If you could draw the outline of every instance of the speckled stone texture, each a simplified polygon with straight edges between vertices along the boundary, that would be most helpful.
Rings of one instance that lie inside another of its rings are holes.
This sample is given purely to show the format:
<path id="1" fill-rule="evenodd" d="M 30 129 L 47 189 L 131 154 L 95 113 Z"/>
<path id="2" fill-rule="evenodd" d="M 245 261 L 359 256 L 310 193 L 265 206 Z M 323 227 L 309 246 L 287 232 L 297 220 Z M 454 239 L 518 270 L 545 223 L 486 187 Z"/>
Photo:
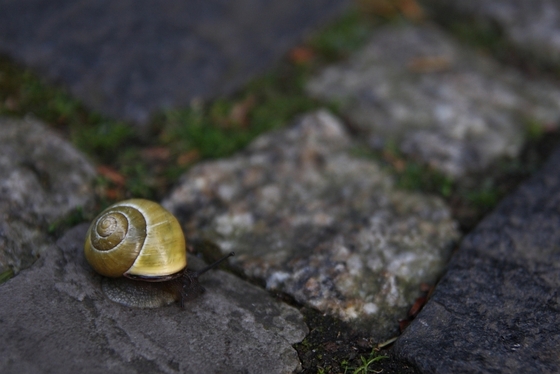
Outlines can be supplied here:
<path id="1" fill-rule="evenodd" d="M 458 235 L 448 208 L 439 198 L 396 190 L 391 177 L 375 161 L 352 156 L 353 143 L 338 120 L 324 110 L 303 116 L 291 127 L 259 137 L 243 152 L 227 159 L 198 164 L 185 175 L 179 185 L 163 203 L 183 224 L 187 237 L 212 240 L 219 244 L 224 252 L 235 251 L 237 255 L 230 261 L 247 276 L 265 282 L 268 289 L 286 292 L 299 302 L 343 319 L 381 339 L 397 334 L 397 319 L 406 317 L 406 311 L 418 296 L 420 282 L 434 282 L 447 260 L 450 249 Z"/>
<path id="2" fill-rule="evenodd" d="M 536 126 L 558 126 L 560 118 L 560 90 L 549 82 L 526 79 L 516 71 L 500 66 L 493 61 L 461 45 L 437 28 L 429 25 L 415 26 L 401 24 L 384 27 L 374 31 L 370 42 L 360 51 L 345 62 L 325 69 L 307 83 L 308 92 L 316 98 L 338 103 L 345 114 L 368 139 L 369 145 L 377 149 L 395 143 L 402 152 L 426 163 L 454 178 L 460 178 L 472 172 L 480 171 L 502 157 L 514 157 L 519 154 L 529 124 Z"/>
<path id="3" fill-rule="evenodd" d="M 31 265 L 44 250 L 50 245 L 51 241 L 46 233 L 49 226 L 66 217 L 78 208 L 88 209 L 93 203 L 94 196 L 93 183 L 95 172 L 90 162 L 79 152 L 53 131 L 38 121 L 30 118 L 23 120 L 0 118 L 0 274 L 9 269 L 16 272 Z"/>
<path id="4" fill-rule="evenodd" d="M 78 98 L 90 107 L 113 117 L 144 123 L 154 111 L 170 107 L 188 105 L 193 98 L 208 98 L 231 92 L 274 64 L 307 33 L 339 14 L 348 6 L 350 0 L 287 0 L 281 1 L 253 0 L 160 1 L 138 0 L 4 0 L 1 5 L 0 18 L 0 51 L 47 76 L 51 81 L 62 82 Z"/>
<path id="5" fill-rule="evenodd" d="M 432 13 L 434 17 L 446 24 L 451 24 L 462 19 L 475 24 L 479 28 L 504 38 L 516 47 L 532 60 L 538 60 L 549 65 L 560 65 L 560 2 L 553 0 L 498 0 L 494 1 L 476 0 L 465 1 L 461 0 L 421 0 Z"/>
<path id="6" fill-rule="evenodd" d="M 2 373 L 207 373 L 262 373 L 264 367 L 267 373 L 290 373 L 300 369 L 300 362 L 292 345 L 302 340 L 308 331 L 302 316 L 297 310 L 274 299 L 265 291 L 222 271 L 212 271 L 201 277 L 201 283 L 207 290 L 201 297 L 190 302 L 184 310 L 175 305 L 154 309 L 136 309 L 124 307 L 108 300 L 101 290 L 102 277 L 96 274 L 87 263 L 83 254 L 83 243 L 88 225 L 80 225 L 71 230 L 33 266 L 0 286 L 0 367 Z"/>
<path id="7" fill-rule="evenodd" d="M 437 287 L 431 299 L 416 319 L 398 340 L 395 349 L 399 356 L 416 365 L 422 373 L 559 373 L 560 367 L 560 148 L 545 168 L 516 192 L 501 202 L 497 209 L 467 236 L 449 266 L 447 273 Z"/>

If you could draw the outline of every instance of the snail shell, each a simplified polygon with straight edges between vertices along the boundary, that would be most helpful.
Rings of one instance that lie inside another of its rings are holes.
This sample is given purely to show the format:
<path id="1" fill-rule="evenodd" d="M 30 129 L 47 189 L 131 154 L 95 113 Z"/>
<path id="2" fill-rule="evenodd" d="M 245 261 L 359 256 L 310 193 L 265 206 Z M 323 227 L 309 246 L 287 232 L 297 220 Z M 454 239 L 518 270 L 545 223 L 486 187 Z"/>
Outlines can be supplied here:
<path id="1" fill-rule="evenodd" d="M 154 281 L 165 281 L 180 275 L 187 265 L 187 261 L 185 239 L 180 224 L 174 216 L 160 205 L 152 201 L 141 199 L 132 199 L 113 204 L 97 216 L 87 232 L 84 250 L 86 259 L 97 272 L 108 277 L 124 277 Z"/>
<path id="2" fill-rule="evenodd" d="M 185 307 L 185 302 L 193 299 L 204 292 L 204 288 L 199 284 L 198 277 L 235 254 L 232 252 L 199 271 L 186 270 L 187 260 L 185 239 L 180 224 L 173 215 L 157 203 L 142 199 L 132 199 L 117 203 L 109 207 L 95 218 L 86 235 L 84 250 L 86 259 L 97 272 L 109 278 L 103 278 L 102 289 L 106 296 L 113 301 L 130 307 L 151 308 L 167 305 L 179 299 L 181 307 Z"/>

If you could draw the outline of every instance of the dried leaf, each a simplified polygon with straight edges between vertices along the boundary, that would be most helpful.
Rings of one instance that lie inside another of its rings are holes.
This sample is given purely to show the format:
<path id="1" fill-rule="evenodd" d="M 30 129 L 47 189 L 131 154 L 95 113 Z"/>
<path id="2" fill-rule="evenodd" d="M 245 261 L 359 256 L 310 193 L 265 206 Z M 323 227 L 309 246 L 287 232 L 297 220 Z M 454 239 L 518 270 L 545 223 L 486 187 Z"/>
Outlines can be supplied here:
<path id="1" fill-rule="evenodd" d="M 413 318 L 416 317 L 426 303 L 427 301 L 427 297 L 423 296 L 416 299 L 414 303 L 408 312 L 408 316 Z"/>
<path id="2" fill-rule="evenodd" d="M 397 6 L 403 15 L 405 17 L 413 21 L 419 21 L 424 19 L 425 15 L 423 10 L 420 6 L 416 0 L 400 0 L 397 2 Z"/>
<path id="3" fill-rule="evenodd" d="M 9 110 L 14 111 L 18 109 L 19 105 L 18 101 L 14 98 L 10 96 L 6 98 L 4 104 L 5 108 Z"/>
<path id="4" fill-rule="evenodd" d="M 424 57 L 417 57 L 410 60 L 407 67 L 411 72 L 418 73 L 431 73 L 443 71 L 451 69 L 452 61 L 449 56 L 426 56 Z"/>
<path id="5" fill-rule="evenodd" d="M 299 46 L 292 49 L 289 53 L 289 59 L 292 63 L 300 65 L 308 63 L 312 61 L 315 57 L 315 52 L 310 47 L 304 46 Z"/>
<path id="6" fill-rule="evenodd" d="M 394 169 L 398 172 L 403 172 L 406 168 L 406 162 L 404 159 L 400 158 L 393 153 L 389 151 L 383 151 L 382 155 L 385 160 L 391 164 Z"/>
<path id="7" fill-rule="evenodd" d="M 126 178 L 116 170 L 109 166 L 104 165 L 101 165 L 97 166 L 97 172 L 104 177 L 115 184 L 120 186 L 124 186 L 126 182 Z"/>
<path id="8" fill-rule="evenodd" d="M 247 126 L 249 122 L 248 117 L 249 113 L 256 104 L 256 100 L 254 95 L 249 95 L 248 97 L 241 101 L 235 104 L 232 108 L 229 114 L 229 121 L 234 124 L 245 126 Z"/>
<path id="9" fill-rule="evenodd" d="M 399 323 L 399 331 L 402 333 L 410 323 L 412 321 L 409 319 L 403 319 L 398 321 Z"/>
<path id="10" fill-rule="evenodd" d="M 121 200 L 123 195 L 122 191 L 121 189 L 113 188 L 106 188 L 104 192 L 106 198 L 110 200 Z"/>
<path id="11" fill-rule="evenodd" d="M 143 149 L 141 153 L 143 158 L 148 161 L 167 161 L 170 157 L 171 153 L 169 149 L 165 147 L 159 147 L 155 146 L 157 147 L 152 147 Z"/>
<path id="12" fill-rule="evenodd" d="M 177 165 L 180 166 L 186 166 L 196 161 L 200 158 L 200 153 L 195 149 L 191 150 L 183 153 L 178 156 L 177 161 Z"/>

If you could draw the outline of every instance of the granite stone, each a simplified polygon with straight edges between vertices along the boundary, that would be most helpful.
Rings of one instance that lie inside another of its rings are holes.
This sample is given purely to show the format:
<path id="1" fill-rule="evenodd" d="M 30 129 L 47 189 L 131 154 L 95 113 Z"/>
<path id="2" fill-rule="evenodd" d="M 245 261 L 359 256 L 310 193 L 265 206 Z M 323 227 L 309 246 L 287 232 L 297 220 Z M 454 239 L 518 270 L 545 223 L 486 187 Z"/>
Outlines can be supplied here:
<path id="1" fill-rule="evenodd" d="M 437 197 L 396 189 L 391 176 L 374 160 L 353 155 L 356 145 L 337 118 L 322 110 L 304 115 L 287 128 L 258 137 L 245 151 L 226 159 L 201 163 L 185 174 L 179 183 L 162 204 L 177 216 L 188 238 L 215 241 L 224 253 L 236 251 L 230 263 L 246 276 L 264 283 L 268 289 L 287 293 L 303 304 L 342 319 L 377 339 L 388 338 L 398 333 L 398 319 L 406 317 L 407 310 L 420 293 L 420 284 L 435 282 L 447 260 L 451 249 L 459 235 L 447 205 Z"/>
<path id="2" fill-rule="evenodd" d="M 405 331 L 396 343 L 395 350 L 400 357 L 412 363 L 423 373 L 557 373 L 560 367 L 560 244 L 560 149 L 558 149 L 541 172 L 500 203 L 498 207 L 472 233 L 467 236 L 449 264 L 447 272 L 436 288 L 431 299 L 416 319 Z"/>
<path id="3" fill-rule="evenodd" d="M 93 182 L 95 175 L 94 168 L 87 158 L 60 136 L 39 121 L 29 118 L 19 120 L 0 117 L 0 274 L 6 271 L 16 272 L 31 265 L 46 249 L 53 242 L 47 234 L 50 226 L 67 217 L 77 209 L 89 209 L 93 204 L 94 199 Z"/>
<path id="4" fill-rule="evenodd" d="M 102 291 L 102 276 L 96 274 L 86 261 L 82 251 L 87 225 L 83 224 L 70 230 L 33 266 L 0 286 L 0 366 L 2 373 L 206 373 L 262 373 L 265 367 L 267 373 L 291 373 L 301 368 L 298 356 L 292 345 L 302 340 L 308 330 L 299 311 L 271 297 L 267 292 L 223 271 L 211 271 L 199 279 L 207 291 L 201 296 L 189 302 L 183 310 L 176 304 L 154 309 L 141 309 L 125 307 L 109 300 Z"/>
<path id="5" fill-rule="evenodd" d="M 327 67 L 308 82 L 308 92 L 314 97 L 338 104 L 346 116 L 375 150 L 394 145 L 409 157 L 422 162 L 458 180 L 470 173 L 481 172 L 500 159 L 518 157 L 530 126 L 545 129 L 557 128 L 560 121 L 560 88 L 549 81 L 530 80 L 517 71 L 503 66 L 460 43 L 437 27 L 427 23 L 421 25 L 401 24 L 385 26 L 374 30 L 367 45 L 346 61 Z"/>

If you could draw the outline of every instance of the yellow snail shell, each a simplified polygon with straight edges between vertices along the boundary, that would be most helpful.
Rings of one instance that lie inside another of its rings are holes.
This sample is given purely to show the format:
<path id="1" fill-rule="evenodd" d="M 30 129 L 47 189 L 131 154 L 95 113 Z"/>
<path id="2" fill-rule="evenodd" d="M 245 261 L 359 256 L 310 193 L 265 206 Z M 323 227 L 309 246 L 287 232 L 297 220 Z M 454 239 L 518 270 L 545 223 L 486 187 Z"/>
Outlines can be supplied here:
<path id="1" fill-rule="evenodd" d="M 141 199 L 130 199 L 112 205 L 95 218 L 86 235 L 85 248 L 86 259 L 97 272 L 108 277 L 140 277 L 167 280 L 169 276 L 179 273 L 186 268 L 187 262 L 185 239 L 180 224 L 174 216 L 160 205 L 152 201 Z"/>
<path id="2" fill-rule="evenodd" d="M 186 268 L 187 263 L 186 244 L 182 229 L 176 218 L 159 204 L 143 199 L 130 199 L 110 206 L 95 218 L 87 233 L 84 248 L 85 258 L 98 273 L 114 279 L 105 278 L 102 282 L 102 289 L 106 296 L 113 301 L 128 306 L 146 308 L 160 307 L 179 299 L 183 308 L 186 301 L 193 299 L 205 291 L 198 281 L 198 277 L 235 254 L 232 252 L 210 265 L 198 271 L 193 271 Z"/>

